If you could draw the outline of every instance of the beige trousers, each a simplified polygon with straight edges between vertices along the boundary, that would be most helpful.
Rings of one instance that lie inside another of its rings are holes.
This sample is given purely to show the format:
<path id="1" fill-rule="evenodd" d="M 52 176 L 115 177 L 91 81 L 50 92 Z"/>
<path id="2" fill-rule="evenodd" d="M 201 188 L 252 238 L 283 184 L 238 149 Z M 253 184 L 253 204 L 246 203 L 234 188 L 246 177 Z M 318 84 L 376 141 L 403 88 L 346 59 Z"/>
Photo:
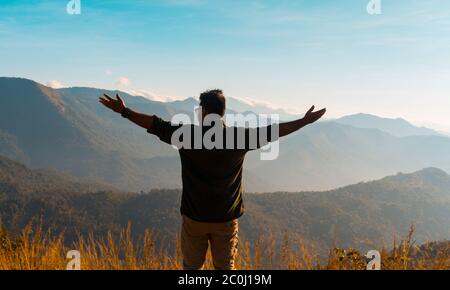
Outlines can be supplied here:
<path id="1" fill-rule="evenodd" d="M 237 253 L 238 235 L 238 223 L 237 219 L 224 223 L 205 223 L 195 221 L 183 215 L 181 235 L 181 248 L 183 256 L 183 266 L 185 270 L 198 270 L 203 268 L 209 243 L 211 247 L 212 258 L 215 269 L 220 270 L 234 270 L 235 258 Z"/>

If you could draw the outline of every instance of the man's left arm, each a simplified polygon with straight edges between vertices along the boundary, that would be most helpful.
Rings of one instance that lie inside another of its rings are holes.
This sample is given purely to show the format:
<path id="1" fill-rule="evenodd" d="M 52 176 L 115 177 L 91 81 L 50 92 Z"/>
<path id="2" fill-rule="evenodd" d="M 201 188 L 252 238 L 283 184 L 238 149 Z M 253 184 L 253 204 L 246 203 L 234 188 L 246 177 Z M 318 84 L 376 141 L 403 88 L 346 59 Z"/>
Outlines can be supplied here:
<path id="1" fill-rule="evenodd" d="M 314 111 L 315 106 L 312 106 L 308 111 L 303 118 L 289 122 L 280 123 L 279 126 L 279 137 L 283 137 L 295 132 L 304 127 L 317 121 L 326 113 L 326 109 L 324 108 L 318 111 Z"/>

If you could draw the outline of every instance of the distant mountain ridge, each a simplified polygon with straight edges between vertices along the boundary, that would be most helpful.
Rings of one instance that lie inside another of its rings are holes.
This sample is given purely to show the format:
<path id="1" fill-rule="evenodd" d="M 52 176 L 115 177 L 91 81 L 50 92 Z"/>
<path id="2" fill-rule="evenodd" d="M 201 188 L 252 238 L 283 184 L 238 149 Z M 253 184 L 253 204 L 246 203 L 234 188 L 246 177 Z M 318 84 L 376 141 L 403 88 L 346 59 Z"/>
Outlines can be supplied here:
<path id="1" fill-rule="evenodd" d="M 116 91 L 78 87 L 53 90 L 31 80 L 15 78 L 0 78 L 0 104 L 5 111 L 0 116 L 0 152 L 33 168 L 51 168 L 77 176 L 95 178 L 126 191 L 150 190 L 156 188 L 181 188 L 181 171 L 177 152 L 140 128 L 109 111 L 98 103 L 98 97 L 105 93 L 111 94 L 120 93 L 131 108 L 169 120 L 174 114 L 181 113 L 193 115 L 193 108 L 198 102 L 194 98 L 172 102 L 158 102 Z M 399 137 L 378 129 L 362 128 L 333 121 L 323 121 L 308 127 L 293 135 L 281 140 L 279 158 L 269 162 L 260 160 L 258 151 L 249 153 L 245 166 L 244 190 L 256 192 L 283 190 L 289 191 L 330 189 L 365 180 L 375 179 L 401 171 L 409 172 L 427 167 L 437 167 L 450 171 L 450 138 L 434 135 L 419 135 Z M 230 112 L 237 112 L 241 109 L 260 113 L 261 106 L 254 107 L 246 103 L 239 107 L 234 99 L 230 98 L 229 106 Z"/>
<path id="2" fill-rule="evenodd" d="M 349 125 L 359 128 L 378 129 L 398 137 L 404 137 L 422 135 L 443 135 L 436 131 L 428 128 L 415 126 L 405 120 L 401 118 L 391 119 L 393 118 L 384 118 L 373 115 L 360 113 L 353 115 L 345 116 L 336 120 L 335 121 L 341 124 Z"/>

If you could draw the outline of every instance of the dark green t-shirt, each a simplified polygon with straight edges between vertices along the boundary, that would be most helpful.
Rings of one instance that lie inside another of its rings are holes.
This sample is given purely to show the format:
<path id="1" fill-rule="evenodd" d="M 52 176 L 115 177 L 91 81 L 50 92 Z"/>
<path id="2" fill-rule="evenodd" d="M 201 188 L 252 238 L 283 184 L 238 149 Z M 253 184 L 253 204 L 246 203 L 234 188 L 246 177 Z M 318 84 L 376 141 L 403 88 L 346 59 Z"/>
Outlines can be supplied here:
<path id="1" fill-rule="evenodd" d="M 267 143 L 259 140 L 260 128 L 253 129 L 232 127 L 223 127 L 223 144 L 222 149 L 206 149 L 204 145 L 198 149 L 194 149 L 194 137 L 192 139 L 190 148 L 178 148 L 181 161 L 183 190 L 182 190 L 181 213 L 196 221 L 216 223 L 225 222 L 238 218 L 245 212 L 242 197 L 242 182 L 243 164 L 246 153 L 251 150 L 259 148 Z M 212 127 L 201 127 L 192 125 L 174 125 L 170 122 L 155 117 L 152 128 L 148 132 L 157 136 L 165 143 L 172 144 L 172 136 L 174 132 L 184 126 L 184 129 L 191 130 L 193 136 L 195 130 L 200 128 L 201 138 Z M 238 147 L 237 140 L 238 131 L 243 133 L 245 137 L 244 145 Z M 228 138 L 233 149 L 227 149 L 227 133 L 234 133 L 234 139 Z M 270 126 L 265 128 L 270 136 Z M 256 142 L 249 141 L 256 136 Z M 184 136 L 179 139 L 183 140 Z"/>

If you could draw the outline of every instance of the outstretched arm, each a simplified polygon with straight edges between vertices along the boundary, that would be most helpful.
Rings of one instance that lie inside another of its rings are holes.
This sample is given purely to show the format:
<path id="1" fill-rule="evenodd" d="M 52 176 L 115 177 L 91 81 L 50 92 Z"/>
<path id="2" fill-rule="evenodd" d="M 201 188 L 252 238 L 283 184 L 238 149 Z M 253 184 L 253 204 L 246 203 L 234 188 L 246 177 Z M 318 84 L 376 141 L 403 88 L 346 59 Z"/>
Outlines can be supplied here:
<path id="1" fill-rule="evenodd" d="M 99 102 L 108 108 L 115 112 L 120 114 L 139 126 L 149 130 L 152 128 L 153 123 L 155 116 L 143 114 L 132 110 L 126 107 L 124 102 L 121 97 L 117 94 L 115 99 L 112 98 L 105 94 L 104 93 L 104 97 L 99 97 Z"/>
<path id="2" fill-rule="evenodd" d="M 302 128 L 307 125 L 315 122 L 318 120 L 325 114 L 326 110 L 325 108 L 318 111 L 314 111 L 315 106 L 312 106 L 308 111 L 303 118 L 294 121 L 282 123 L 279 124 L 279 137 L 282 137 L 290 134 Z"/>

